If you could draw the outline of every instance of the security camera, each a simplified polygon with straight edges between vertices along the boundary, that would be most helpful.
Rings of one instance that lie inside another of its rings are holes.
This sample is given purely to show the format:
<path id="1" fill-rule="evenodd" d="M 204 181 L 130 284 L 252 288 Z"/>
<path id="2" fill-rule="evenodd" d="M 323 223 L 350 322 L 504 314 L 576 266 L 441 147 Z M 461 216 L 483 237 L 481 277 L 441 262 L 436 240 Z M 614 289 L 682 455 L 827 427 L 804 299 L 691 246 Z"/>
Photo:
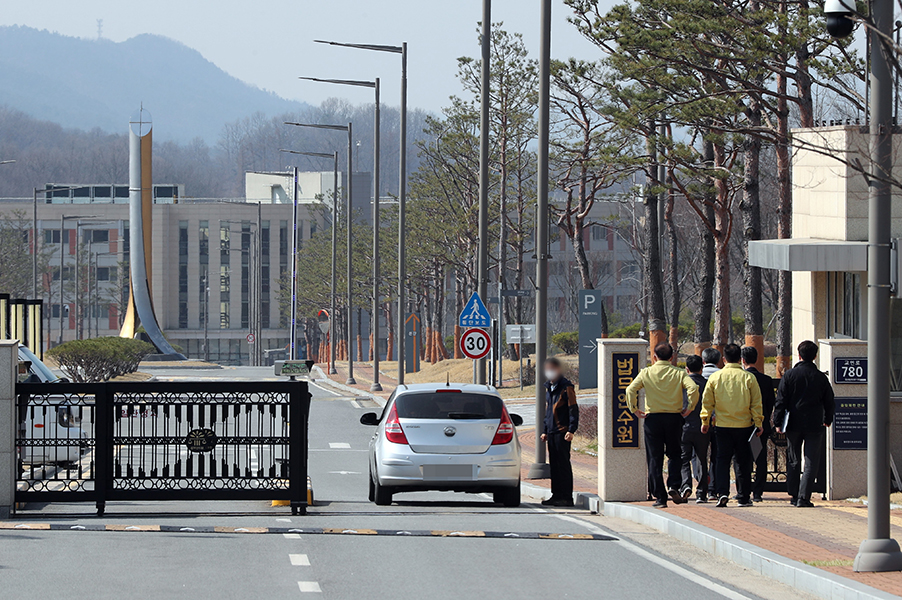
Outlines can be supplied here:
<path id="1" fill-rule="evenodd" d="M 826 27 L 829 34 L 835 38 L 845 38 L 852 34 L 854 26 L 854 22 L 851 17 L 856 13 L 855 0 L 825 0 L 824 11 L 826 18 Z"/>

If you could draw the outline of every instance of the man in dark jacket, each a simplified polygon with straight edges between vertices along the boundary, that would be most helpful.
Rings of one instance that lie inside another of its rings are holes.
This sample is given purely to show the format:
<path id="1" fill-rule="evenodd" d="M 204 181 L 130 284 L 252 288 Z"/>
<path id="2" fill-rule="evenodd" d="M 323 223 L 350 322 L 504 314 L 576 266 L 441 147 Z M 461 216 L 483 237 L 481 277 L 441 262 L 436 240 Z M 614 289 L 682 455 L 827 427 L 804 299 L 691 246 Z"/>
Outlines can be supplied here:
<path id="1" fill-rule="evenodd" d="M 742 350 L 742 366 L 756 377 L 762 395 L 763 432 L 760 438 L 763 447 L 754 464 L 754 482 L 752 488 L 752 502 L 761 502 L 763 498 L 764 485 L 767 477 L 767 441 L 771 435 L 771 420 L 775 403 L 774 381 L 771 377 L 757 370 L 754 365 L 758 362 L 758 354 L 757 349 L 751 346 L 744 346 Z"/>
<path id="2" fill-rule="evenodd" d="M 686 416 L 683 425 L 681 443 L 682 475 L 682 494 L 686 499 L 691 495 L 693 478 L 692 476 L 693 456 L 697 457 L 697 475 L 696 504 L 708 503 L 709 472 L 708 451 L 711 436 L 710 432 L 702 434 L 700 414 L 702 403 L 698 402 L 693 411 Z M 703 395 L 706 380 L 702 374 L 703 364 L 702 358 L 696 355 L 691 355 L 686 358 L 686 369 L 691 379 L 698 386 L 699 396 Z"/>
<path id="3" fill-rule="evenodd" d="M 833 390 L 827 376 L 818 370 L 814 362 L 818 351 L 817 345 L 811 341 L 803 341 L 798 348 L 800 362 L 784 373 L 778 388 L 773 419 L 777 432 L 787 434 L 787 487 L 794 505 L 800 507 L 811 507 L 810 495 L 814 479 L 818 471 L 825 431 L 833 422 L 835 410 Z M 803 454 L 805 465 L 801 474 L 801 462 Z"/>
<path id="4" fill-rule="evenodd" d="M 573 506 L 573 479 L 570 455 L 571 442 L 579 424 L 579 414 L 574 385 L 562 375 L 560 360 L 552 357 L 547 359 L 544 364 L 546 396 L 546 410 L 541 440 L 547 443 L 551 475 L 551 498 L 543 501 L 541 504 L 555 506 Z"/>

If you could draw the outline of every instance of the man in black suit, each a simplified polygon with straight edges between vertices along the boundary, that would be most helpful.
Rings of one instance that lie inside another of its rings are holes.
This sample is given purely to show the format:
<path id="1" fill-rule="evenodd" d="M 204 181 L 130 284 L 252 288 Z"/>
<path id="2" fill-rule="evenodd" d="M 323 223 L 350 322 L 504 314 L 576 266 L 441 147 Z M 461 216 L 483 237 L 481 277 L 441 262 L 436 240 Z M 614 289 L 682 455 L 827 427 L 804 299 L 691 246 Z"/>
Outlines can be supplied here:
<path id="1" fill-rule="evenodd" d="M 744 346 L 741 352 L 743 368 L 754 375 L 758 383 L 762 395 L 763 432 L 760 437 L 763 447 L 754 464 L 754 482 L 752 486 L 752 502 L 761 502 L 768 471 L 767 456 L 767 442 L 772 432 L 771 421 L 775 403 L 775 393 L 773 379 L 769 376 L 757 370 L 755 366 L 758 360 L 758 354 L 757 349 L 751 346 Z"/>
<path id="2" fill-rule="evenodd" d="M 777 433 L 787 433 L 787 489 L 796 507 L 813 507 L 810 498 L 812 485 L 818 472 L 826 427 L 830 427 L 834 419 L 835 409 L 833 389 L 827 376 L 819 370 L 815 362 L 819 346 L 813 342 L 805 340 L 798 347 L 800 362 L 785 372 L 779 384 L 773 418 Z M 804 473 L 800 473 L 803 452 L 805 462 Z"/>

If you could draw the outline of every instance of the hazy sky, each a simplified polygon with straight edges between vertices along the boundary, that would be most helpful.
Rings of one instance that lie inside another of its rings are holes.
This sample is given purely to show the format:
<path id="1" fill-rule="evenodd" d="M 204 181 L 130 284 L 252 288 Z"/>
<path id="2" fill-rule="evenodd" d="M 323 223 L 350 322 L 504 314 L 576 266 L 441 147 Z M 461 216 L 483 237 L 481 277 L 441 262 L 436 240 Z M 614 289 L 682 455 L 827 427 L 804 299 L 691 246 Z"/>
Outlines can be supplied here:
<path id="1" fill-rule="evenodd" d="M 233 76 L 287 98 L 317 103 L 328 97 L 343 96 L 356 103 L 372 101 L 372 91 L 299 81 L 297 75 L 346 79 L 371 79 L 379 75 L 383 81 L 385 103 L 398 104 L 399 56 L 325 46 L 313 43 L 313 39 L 389 44 L 409 43 L 410 105 L 434 111 L 447 104 L 447 97 L 460 91 L 455 77 L 457 57 L 478 55 L 476 28 L 482 11 L 482 0 L 148 0 L 144 2 L 116 0 L 34 0 L 5 2 L 0 15 L 1 25 L 23 25 L 84 38 L 97 37 L 97 19 L 103 19 L 103 37 L 119 42 L 145 32 L 171 37 L 199 51 L 203 56 Z M 538 55 L 540 0 L 494 0 L 492 22 L 503 21 L 507 30 L 523 33 L 532 55 Z M 595 58 L 599 53 L 566 22 L 568 11 L 561 0 L 555 0 L 552 55 L 561 58 L 572 56 Z"/>

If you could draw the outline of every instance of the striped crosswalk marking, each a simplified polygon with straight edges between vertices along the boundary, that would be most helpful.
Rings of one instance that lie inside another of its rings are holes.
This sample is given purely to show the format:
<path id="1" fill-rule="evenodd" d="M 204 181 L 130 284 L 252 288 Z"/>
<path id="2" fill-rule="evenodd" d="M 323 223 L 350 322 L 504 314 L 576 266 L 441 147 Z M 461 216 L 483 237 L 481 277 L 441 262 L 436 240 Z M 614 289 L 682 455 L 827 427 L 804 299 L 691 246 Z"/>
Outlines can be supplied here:
<path id="1" fill-rule="evenodd" d="M 291 565 L 296 566 L 310 566 L 309 557 L 305 554 L 289 554 Z"/>
<path id="2" fill-rule="evenodd" d="M 304 581 L 299 581 L 298 584 L 300 592 L 308 592 L 319 593 L 322 591 L 318 582 Z"/>

